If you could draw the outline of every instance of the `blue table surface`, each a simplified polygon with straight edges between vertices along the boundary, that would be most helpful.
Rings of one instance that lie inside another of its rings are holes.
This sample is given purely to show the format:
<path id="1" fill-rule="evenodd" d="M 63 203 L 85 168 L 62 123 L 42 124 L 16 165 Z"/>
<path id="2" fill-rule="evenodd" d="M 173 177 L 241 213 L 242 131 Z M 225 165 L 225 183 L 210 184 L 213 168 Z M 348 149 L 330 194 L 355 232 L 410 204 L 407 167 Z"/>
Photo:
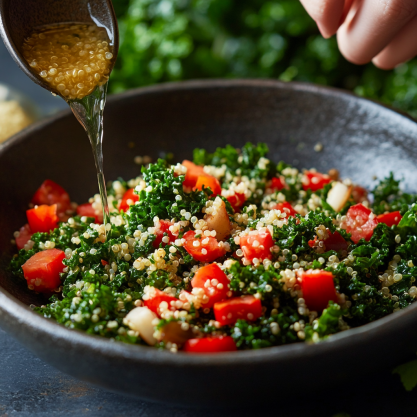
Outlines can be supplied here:
<path id="1" fill-rule="evenodd" d="M 272 407 L 260 410 L 224 410 L 190 409 L 147 402 L 107 391 L 77 380 L 64 374 L 42 361 L 0 329 L 0 417 L 13 416 L 93 416 L 186 417 L 197 416 L 202 417 L 217 416 L 238 417 L 264 415 L 287 416 L 297 416 L 344 417 L 348 414 L 352 417 L 366 416 L 393 417 L 417 416 L 417 392 L 407 393 L 401 385 L 398 377 L 387 372 L 362 378 L 346 386 L 333 388 L 318 395 L 316 400 L 304 400 L 296 403 L 277 398 L 277 403 Z M 52 95 L 28 79 L 12 60 L 2 42 L 0 42 L 0 82 L 8 85 L 23 92 L 37 104 L 44 115 L 53 113 L 66 107 L 65 103 L 59 98 Z"/>

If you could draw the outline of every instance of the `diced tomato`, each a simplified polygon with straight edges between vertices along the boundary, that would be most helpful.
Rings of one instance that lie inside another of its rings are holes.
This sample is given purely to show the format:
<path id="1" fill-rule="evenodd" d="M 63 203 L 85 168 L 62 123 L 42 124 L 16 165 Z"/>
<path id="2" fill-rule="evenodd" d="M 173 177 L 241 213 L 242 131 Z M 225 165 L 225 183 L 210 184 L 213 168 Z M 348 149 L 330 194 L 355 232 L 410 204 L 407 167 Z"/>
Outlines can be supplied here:
<path id="1" fill-rule="evenodd" d="M 45 205 L 38 206 L 35 208 L 27 210 L 27 217 L 30 228 L 33 233 L 40 232 L 48 232 L 58 227 L 57 205 L 55 204 L 51 206 Z"/>
<path id="2" fill-rule="evenodd" d="M 65 254 L 62 250 L 54 249 L 49 249 L 37 253 L 27 260 L 22 266 L 25 278 L 28 284 L 28 286 L 38 292 L 50 292 L 55 289 L 61 284 L 60 275 L 59 275 L 63 270 L 65 266 L 62 261 L 65 259 Z"/>
<path id="3" fill-rule="evenodd" d="M 271 259 L 272 255 L 270 251 L 271 248 L 274 244 L 272 237 L 267 229 L 264 231 L 258 231 L 258 230 L 249 232 L 249 234 L 245 234 L 240 236 L 240 246 L 243 252 L 246 259 L 251 262 L 256 258 L 260 261 L 266 259 Z"/>
<path id="4" fill-rule="evenodd" d="M 23 249 L 25 245 L 30 239 L 33 234 L 28 223 L 19 230 L 19 236 L 15 238 L 16 243 L 18 250 Z"/>
<path id="5" fill-rule="evenodd" d="M 401 214 L 398 210 L 394 212 L 382 214 L 377 216 L 377 219 L 379 223 L 384 223 L 388 226 L 391 227 L 394 225 L 398 225 L 402 218 Z"/>
<path id="6" fill-rule="evenodd" d="M 367 190 L 361 186 L 355 185 L 352 190 L 352 196 L 353 200 L 357 203 L 361 203 L 365 200 L 367 199 Z"/>
<path id="7" fill-rule="evenodd" d="M 235 212 L 238 212 L 240 209 L 244 204 L 246 200 L 246 198 L 245 194 L 236 192 L 234 194 L 228 197 L 227 198 L 227 199 L 233 208 Z"/>
<path id="8" fill-rule="evenodd" d="M 163 237 L 165 233 L 166 233 L 169 239 L 169 243 L 173 243 L 176 239 L 178 237 L 178 233 L 177 231 L 174 235 L 169 229 L 169 227 L 173 225 L 170 221 L 166 220 L 159 220 L 155 226 L 155 232 L 156 238 L 153 243 L 154 248 L 158 248 L 161 243 L 164 247 L 168 243 L 162 242 Z"/>
<path id="9" fill-rule="evenodd" d="M 263 315 L 262 309 L 262 305 L 260 300 L 251 295 L 245 295 L 247 296 L 237 297 L 225 301 L 214 303 L 214 311 L 215 319 L 219 322 L 221 326 L 229 324 L 234 324 L 238 319 L 242 319 L 250 321 L 254 321 Z"/>
<path id="10" fill-rule="evenodd" d="M 182 236 L 185 240 L 184 247 L 189 254 L 193 256 L 194 259 L 203 262 L 211 262 L 220 257 L 225 255 L 226 250 L 222 242 L 218 242 L 216 238 L 212 237 L 207 237 L 200 234 L 198 238 L 195 237 L 195 231 L 189 231 Z M 199 242 L 199 246 L 194 246 L 194 242 Z"/>
<path id="11" fill-rule="evenodd" d="M 122 198 L 119 209 L 121 211 L 127 212 L 131 205 L 132 205 L 136 202 L 139 201 L 139 196 L 134 192 L 135 190 L 133 187 L 125 192 Z"/>
<path id="12" fill-rule="evenodd" d="M 149 299 L 144 300 L 144 305 L 150 309 L 150 310 L 159 315 L 160 315 L 160 309 L 159 311 L 160 304 L 164 301 L 168 303 L 168 309 L 172 309 L 172 305 L 171 302 L 175 302 L 179 300 L 178 299 L 158 289 L 154 288 L 155 292 L 152 297 L 148 298 Z"/>
<path id="13" fill-rule="evenodd" d="M 103 223 L 103 217 L 102 213 L 98 214 L 96 214 L 96 212 L 91 203 L 84 203 L 86 204 L 79 205 L 77 208 L 77 215 L 82 216 L 95 218 L 95 223 L 99 224 Z"/>
<path id="14" fill-rule="evenodd" d="M 346 251 L 348 247 L 348 245 L 346 241 L 338 231 L 333 232 L 335 233 L 329 233 L 329 237 L 323 241 L 326 251 L 333 250 L 337 252 Z"/>
<path id="15" fill-rule="evenodd" d="M 187 340 L 184 346 L 184 351 L 191 353 L 204 353 L 227 352 L 236 351 L 237 349 L 236 344 L 234 340 L 231 336 L 220 336 L 218 337 L 209 337 L 197 339 L 191 339 Z"/>
<path id="16" fill-rule="evenodd" d="M 109 264 L 109 262 L 105 260 L 102 259 L 101 262 L 102 265 L 104 266 Z"/>
<path id="17" fill-rule="evenodd" d="M 337 302 L 338 299 L 333 280 L 333 273 L 321 270 L 308 270 L 301 273 L 302 283 L 301 281 L 301 286 L 303 293 L 303 297 L 308 308 L 313 311 L 321 311 L 327 307 L 330 300 Z"/>
<path id="18" fill-rule="evenodd" d="M 294 217 L 297 213 L 294 209 L 291 204 L 287 202 L 282 202 L 284 203 L 279 203 L 274 206 L 273 209 L 282 211 L 281 212 L 281 213 L 285 213 L 287 214 L 287 218 L 290 217 Z"/>
<path id="19" fill-rule="evenodd" d="M 317 241 L 317 235 L 316 237 L 315 235 L 314 240 L 310 240 L 308 241 L 308 245 L 312 248 L 314 247 Z"/>
<path id="20" fill-rule="evenodd" d="M 360 239 L 364 238 L 367 241 L 369 241 L 373 234 L 373 229 L 377 226 L 378 222 L 377 218 L 371 211 L 371 210 L 361 204 L 357 204 L 349 208 L 346 216 L 346 220 L 341 223 L 341 228 L 345 229 L 349 233 L 351 233 L 351 238 L 354 243 L 358 243 Z"/>
<path id="21" fill-rule="evenodd" d="M 322 188 L 331 181 L 331 179 L 327 174 L 317 173 L 319 172 L 306 171 L 303 176 L 302 182 L 302 186 L 304 190 L 308 190 L 309 189 L 313 191 L 314 192 Z"/>
<path id="22" fill-rule="evenodd" d="M 70 198 L 68 194 L 63 187 L 54 182 L 50 180 L 45 180 L 40 187 L 36 192 L 33 197 L 31 202 L 36 205 L 50 205 L 57 204 L 57 213 L 62 213 L 71 208 L 71 203 Z"/>
<path id="23" fill-rule="evenodd" d="M 208 298 L 207 302 L 202 304 L 202 308 L 211 308 L 216 302 L 221 301 L 227 298 L 227 294 L 229 290 L 229 281 L 226 275 L 217 264 L 210 264 L 199 269 L 191 281 L 192 288 L 202 288 Z"/>
<path id="24" fill-rule="evenodd" d="M 190 161 L 186 160 L 185 159 L 182 163 L 187 169 L 187 174 L 186 172 L 184 183 L 183 181 L 183 186 L 191 188 L 195 186 L 200 175 L 207 175 L 204 170 L 202 166 L 199 166 Z"/>
<path id="25" fill-rule="evenodd" d="M 271 186 L 270 188 L 275 191 L 279 191 L 285 188 L 285 181 L 283 177 L 273 177 L 271 181 Z"/>
<path id="26" fill-rule="evenodd" d="M 203 185 L 204 187 L 205 188 L 210 188 L 213 193 L 212 197 L 213 196 L 216 196 L 220 194 L 221 194 L 221 186 L 219 182 L 215 177 L 206 174 L 204 175 L 200 175 L 197 180 L 197 182 L 194 188 L 194 190 L 203 190 Z"/>

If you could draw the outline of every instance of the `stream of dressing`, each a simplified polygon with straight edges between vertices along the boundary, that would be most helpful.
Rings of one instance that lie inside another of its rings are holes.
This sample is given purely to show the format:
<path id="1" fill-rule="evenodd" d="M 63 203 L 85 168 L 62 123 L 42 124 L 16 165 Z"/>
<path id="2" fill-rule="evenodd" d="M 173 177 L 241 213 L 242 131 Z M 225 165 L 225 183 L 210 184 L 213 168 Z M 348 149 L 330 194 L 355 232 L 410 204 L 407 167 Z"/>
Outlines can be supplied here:
<path id="1" fill-rule="evenodd" d="M 103 212 L 103 223 L 106 225 L 109 221 L 109 210 L 108 206 L 106 185 L 103 167 L 103 152 L 102 148 L 103 142 L 103 113 L 106 100 L 107 88 L 108 82 L 100 86 L 97 86 L 93 92 L 87 96 L 81 99 L 75 99 L 68 102 L 76 118 L 84 128 L 89 139 L 92 149 L 97 173 L 98 183 Z"/>

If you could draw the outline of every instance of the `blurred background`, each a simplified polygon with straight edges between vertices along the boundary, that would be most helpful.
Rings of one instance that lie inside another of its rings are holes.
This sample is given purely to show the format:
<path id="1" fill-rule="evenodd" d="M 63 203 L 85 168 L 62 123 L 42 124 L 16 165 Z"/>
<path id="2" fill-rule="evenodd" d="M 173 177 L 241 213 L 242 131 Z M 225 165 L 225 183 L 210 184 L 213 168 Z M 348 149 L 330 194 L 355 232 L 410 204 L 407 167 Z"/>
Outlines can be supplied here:
<path id="1" fill-rule="evenodd" d="M 348 89 L 359 95 L 384 102 L 417 118 L 417 58 L 391 71 L 382 71 L 372 65 L 356 66 L 347 62 L 339 53 L 335 37 L 326 41 L 321 37 L 314 22 L 306 13 L 298 0 L 113 0 L 119 22 L 121 42 L 118 60 L 110 82 L 110 92 L 115 93 L 142 86 L 170 81 L 211 78 L 268 78 L 286 81 L 304 81 Z M 63 101 L 38 88 L 21 73 L 1 45 L 0 50 L 0 82 L 13 86 L 23 91 L 41 106 L 41 113 L 46 114 L 65 107 Z"/>

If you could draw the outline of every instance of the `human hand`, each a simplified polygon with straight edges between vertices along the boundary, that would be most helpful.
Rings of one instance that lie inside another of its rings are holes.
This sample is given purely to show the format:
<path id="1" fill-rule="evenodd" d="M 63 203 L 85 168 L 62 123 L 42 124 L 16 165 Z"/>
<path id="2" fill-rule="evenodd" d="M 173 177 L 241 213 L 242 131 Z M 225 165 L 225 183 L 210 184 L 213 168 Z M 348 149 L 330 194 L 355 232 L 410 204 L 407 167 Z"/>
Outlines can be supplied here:
<path id="1" fill-rule="evenodd" d="M 337 33 L 337 39 L 340 51 L 348 60 L 356 64 L 364 64 L 371 61 L 378 67 L 384 69 L 391 69 L 417 55 L 417 0 L 300 0 L 307 11 L 317 24 L 322 34 L 326 39 Z"/>

